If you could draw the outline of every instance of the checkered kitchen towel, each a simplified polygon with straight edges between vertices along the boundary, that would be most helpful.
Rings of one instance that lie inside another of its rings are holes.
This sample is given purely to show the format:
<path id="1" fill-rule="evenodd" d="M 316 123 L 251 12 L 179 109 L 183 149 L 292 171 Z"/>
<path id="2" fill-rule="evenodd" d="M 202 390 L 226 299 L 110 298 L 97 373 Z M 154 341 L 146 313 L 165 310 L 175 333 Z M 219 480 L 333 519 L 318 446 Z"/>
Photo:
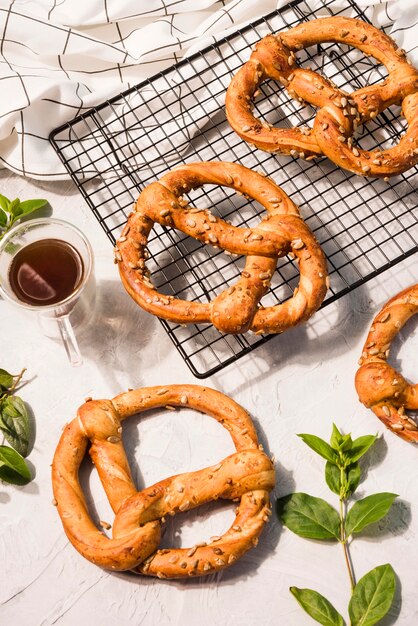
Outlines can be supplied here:
<path id="1" fill-rule="evenodd" d="M 22 175 L 43 180 L 62 179 L 68 176 L 48 140 L 50 131 L 106 99 L 149 77 L 194 51 L 235 30 L 241 25 L 268 13 L 285 4 L 285 0 L 19 0 L 0 0 L 0 167 L 6 167 Z M 390 0 L 386 2 L 358 0 L 359 7 L 367 8 L 367 14 L 374 24 L 381 27 L 409 52 L 412 59 L 418 65 L 418 0 Z M 317 7 L 320 15 L 324 4 L 319 0 L 308 0 L 309 9 Z M 334 0 L 336 8 L 347 6 L 347 0 Z"/>

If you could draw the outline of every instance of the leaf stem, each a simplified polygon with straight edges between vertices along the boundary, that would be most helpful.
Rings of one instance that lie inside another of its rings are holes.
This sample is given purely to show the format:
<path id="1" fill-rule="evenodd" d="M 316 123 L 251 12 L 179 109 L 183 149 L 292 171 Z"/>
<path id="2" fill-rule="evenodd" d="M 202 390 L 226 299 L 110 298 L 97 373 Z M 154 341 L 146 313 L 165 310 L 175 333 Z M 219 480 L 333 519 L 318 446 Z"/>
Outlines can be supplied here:
<path id="1" fill-rule="evenodd" d="M 9 394 L 13 393 L 15 391 L 23 376 L 26 371 L 27 368 L 25 366 L 18 375 L 16 375 L 15 380 L 12 386 L 9 390 Z"/>
<path id="2" fill-rule="evenodd" d="M 340 518 L 341 528 L 340 541 L 342 545 L 350 582 L 351 592 L 353 592 L 356 585 L 348 547 L 347 539 L 345 531 L 345 500 L 342 498 L 340 498 Z"/>
<path id="3" fill-rule="evenodd" d="M 4 392 L 0 397 L 0 400 L 14 393 L 27 369 L 25 366 L 20 373 L 16 375 L 12 375 L 15 380 L 14 381 L 11 387 Z"/>

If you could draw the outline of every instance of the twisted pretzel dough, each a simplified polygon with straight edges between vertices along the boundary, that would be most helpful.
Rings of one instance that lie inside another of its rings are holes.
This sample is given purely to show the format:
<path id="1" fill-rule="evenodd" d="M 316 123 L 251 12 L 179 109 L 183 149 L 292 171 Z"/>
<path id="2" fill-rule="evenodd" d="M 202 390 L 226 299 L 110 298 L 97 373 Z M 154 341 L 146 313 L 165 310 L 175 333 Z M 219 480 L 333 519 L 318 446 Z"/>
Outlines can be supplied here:
<path id="1" fill-rule="evenodd" d="M 371 408 L 376 415 L 388 428 L 407 441 L 418 442 L 418 428 L 415 422 L 405 414 L 405 409 L 418 410 L 418 384 L 412 385 L 407 382 L 401 374 L 386 362 L 388 356 L 391 342 L 410 317 L 418 313 L 418 285 L 414 285 L 398 294 L 387 303 L 374 319 L 359 361 L 360 367 L 356 373 L 355 382 L 356 389 L 360 400 L 366 407 Z"/>
<path id="2" fill-rule="evenodd" d="M 324 155 L 341 167 L 360 175 L 386 177 L 403 172 L 418 163 L 418 71 L 405 59 L 405 52 L 381 31 L 362 21 L 344 17 L 328 17 L 303 23 L 285 32 L 264 37 L 256 46 L 250 58 L 233 78 L 226 95 L 226 112 L 229 123 L 242 139 L 267 152 L 278 152 L 309 159 Z M 366 87 L 348 94 L 326 78 L 311 70 L 298 67 L 294 52 L 324 42 L 337 42 L 354 47 L 373 57 L 387 68 L 388 76 L 382 83 Z M 256 119 L 252 113 L 251 101 L 260 84 L 267 79 L 277 80 L 286 87 L 290 95 L 301 102 L 306 102 L 319 109 L 312 128 L 274 128 Z M 402 112 L 409 126 L 398 145 L 388 150 L 367 151 L 353 146 L 352 136 L 358 125 L 366 122 L 393 104 L 402 104 Z"/>
<path id="3" fill-rule="evenodd" d="M 53 490 L 59 514 L 67 536 L 76 549 L 86 558 L 98 565 L 113 570 L 124 570 L 136 568 L 136 572 L 162 578 L 176 578 L 209 574 L 224 568 L 233 563 L 258 542 L 258 537 L 271 512 L 268 492 L 275 486 L 274 466 L 258 444 L 256 432 L 248 413 L 234 401 L 223 394 L 208 388 L 194 385 L 172 385 L 139 389 L 120 394 L 111 400 L 88 401 L 80 407 L 76 418 L 66 426 L 55 453 L 52 468 Z M 134 485 L 121 438 L 122 432 L 121 422 L 129 416 L 158 407 L 189 407 L 212 416 L 229 431 L 237 451 L 215 466 L 167 478 L 138 493 Z M 239 500 L 234 524 L 222 537 L 215 537 L 208 543 L 203 542 L 189 549 L 157 549 L 161 538 L 161 528 L 166 516 L 191 509 L 218 498 Z M 107 538 L 91 520 L 78 478 L 78 471 L 90 441 L 91 446 L 89 451 L 115 515 L 112 539 Z"/>
<path id="4" fill-rule="evenodd" d="M 211 323 L 220 331 L 226 333 L 243 333 L 249 329 L 257 333 L 279 333 L 308 319 L 321 306 L 328 284 L 326 260 L 316 239 L 301 217 L 298 209 L 283 191 L 271 180 L 238 164 L 217 162 L 182 164 L 143 190 L 117 244 L 115 256 L 124 286 L 133 299 L 144 309 L 167 320 L 179 323 Z M 189 302 L 160 294 L 150 282 L 145 266 L 147 240 L 155 221 L 165 226 L 171 226 L 198 240 L 232 253 L 247 256 L 245 268 L 237 282 L 208 303 Z M 189 207 L 181 195 L 206 183 L 221 185 L 236 189 L 240 193 L 249 196 L 263 205 L 268 213 L 255 228 L 238 228 L 215 216 L 208 210 Z M 258 304 L 269 288 L 278 257 L 294 252 L 300 267 L 300 282 L 292 297 L 282 304 L 265 308 Z"/>

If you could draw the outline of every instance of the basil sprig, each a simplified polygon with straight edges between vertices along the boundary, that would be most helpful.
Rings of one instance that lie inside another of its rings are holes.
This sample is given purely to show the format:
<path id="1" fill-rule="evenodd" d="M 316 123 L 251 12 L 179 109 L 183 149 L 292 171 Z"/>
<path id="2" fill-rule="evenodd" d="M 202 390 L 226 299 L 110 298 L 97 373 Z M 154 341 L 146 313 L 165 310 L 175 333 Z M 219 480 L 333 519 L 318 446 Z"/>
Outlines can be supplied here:
<path id="1" fill-rule="evenodd" d="M 31 475 L 24 458 L 28 455 L 29 441 L 29 418 L 26 406 L 20 397 L 13 395 L 23 376 L 25 369 L 18 375 L 13 375 L 0 368 L 0 431 L 11 447 L 4 445 L 0 445 L 0 479 L 11 484 L 24 485 L 31 481 Z"/>
<path id="2" fill-rule="evenodd" d="M 46 205 L 48 201 L 44 199 L 38 199 L 21 201 L 17 198 L 11 200 L 0 193 L 0 240 L 6 232 L 12 228 L 14 224 L 23 218 L 25 218 L 35 211 Z"/>
<path id="3" fill-rule="evenodd" d="M 348 502 L 359 484 L 361 476 L 361 469 L 358 461 L 376 441 L 376 435 L 367 435 L 353 440 L 350 434 L 344 436 L 334 424 L 329 444 L 315 435 L 307 434 L 299 435 L 308 446 L 326 460 L 325 471 L 325 480 L 331 491 L 339 496 L 339 511 L 324 500 L 304 493 L 293 493 L 278 500 L 277 505 L 278 514 L 283 524 L 297 535 L 310 539 L 336 541 L 342 545 L 352 593 L 348 608 L 350 626 L 373 626 L 386 615 L 392 605 L 396 584 L 394 571 L 390 564 L 379 565 L 366 574 L 356 583 L 348 546 L 348 542 L 365 528 L 381 519 L 387 514 L 398 494 L 384 492 L 371 495 L 355 501 L 349 509 Z M 316 621 L 325 626 L 345 626 L 346 622 L 341 615 L 326 598 L 314 590 L 291 587 L 290 591 L 302 608 Z"/>

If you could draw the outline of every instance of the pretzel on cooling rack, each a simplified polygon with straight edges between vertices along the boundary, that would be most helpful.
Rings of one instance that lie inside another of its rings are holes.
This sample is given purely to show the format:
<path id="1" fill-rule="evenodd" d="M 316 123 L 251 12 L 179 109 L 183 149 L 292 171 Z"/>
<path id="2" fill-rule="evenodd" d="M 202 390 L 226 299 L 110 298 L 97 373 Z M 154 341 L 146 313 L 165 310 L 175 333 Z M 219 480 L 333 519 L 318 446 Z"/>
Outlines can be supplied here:
<path id="1" fill-rule="evenodd" d="M 172 385 L 139 389 L 120 394 L 111 400 L 90 400 L 80 407 L 76 418 L 65 427 L 53 460 L 52 477 L 55 502 L 65 531 L 70 541 L 81 554 L 94 563 L 105 568 L 119 571 L 133 569 L 138 573 L 165 578 L 176 578 L 209 574 L 227 567 L 258 543 L 258 537 L 271 513 L 269 495 L 275 484 L 274 468 L 269 458 L 263 453 L 250 417 L 246 411 L 231 399 L 221 393 L 208 388 L 194 385 Z M 196 409 L 213 417 L 229 431 L 237 451 L 216 465 L 198 471 L 181 474 L 165 479 L 139 492 L 135 488 L 123 446 L 121 421 L 130 416 L 156 407 Z M 234 523 L 224 534 L 186 549 L 158 549 L 161 537 L 161 529 L 166 517 L 192 509 L 217 498 L 239 501 Z M 112 539 L 108 537 L 92 522 L 78 478 L 78 472 L 89 442 L 91 446 L 89 451 L 115 515 Z"/>
<path id="2" fill-rule="evenodd" d="M 403 376 L 387 363 L 391 342 L 410 317 L 418 313 L 418 285 L 414 285 L 398 294 L 387 303 L 374 319 L 359 361 L 360 367 L 356 373 L 355 384 L 360 401 L 373 411 L 384 424 L 403 439 L 418 443 L 418 427 L 414 420 L 405 413 L 405 409 L 418 411 L 418 384 L 412 385 L 407 382 Z"/>
<path id="3" fill-rule="evenodd" d="M 405 57 L 405 52 L 381 31 L 363 21 L 344 17 L 328 17 L 303 23 L 285 32 L 264 37 L 256 46 L 250 58 L 233 78 L 226 95 L 226 112 L 229 123 L 242 139 L 267 152 L 279 152 L 297 157 L 309 159 L 324 155 L 341 167 L 361 175 L 381 177 L 386 177 L 403 172 L 418 163 L 418 71 L 412 67 Z M 386 66 L 388 73 L 387 79 L 380 84 L 368 86 L 348 94 L 326 78 L 311 70 L 300 68 L 295 55 L 296 51 L 324 42 L 337 42 L 357 48 Z M 292 97 L 318 108 L 312 129 L 307 127 L 286 129 L 272 127 L 256 119 L 253 114 L 251 101 L 260 84 L 267 79 L 277 80 L 285 86 Z M 353 145 L 353 134 L 359 124 L 363 124 L 393 104 L 402 104 L 402 113 L 408 123 L 408 129 L 396 147 L 386 150 L 363 150 Z"/>
<path id="4" fill-rule="evenodd" d="M 220 332 L 237 334 L 250 330 L 256 333 L 279 333 L 309 318 L 321 306 L 328 284 L 326 261 L 318 242 L 299 214 L 299 210 L 283 191 L 271 180 L 238 164 L 218 162 L 184 164 L 174 169 L 143 190 L 117 244 L 115 256 L 123 283 L 127 291 L 142 308 L 164 319 L 179 323 L 212 323 Z M 246 255 L 246 264 L 239 280 L 208 303 L 190 302 L 163 295 L 154 288 L 149 278 L 145 263 L 148 254 L 146 248 L 149 234 L 155 222 L 168 227 L 173 227 L 202 242 L 235 254 Z M 237 228 L 212 214 L 209 210 L 189 207 L 181 195 L 206 183 L 217 184 L 233 188 L 261 203 L 268 213 L 255 228 Z M 292 252 L 299 262 L 300 282 L 292 297 L 283 303 L 265 308 L 258 304 L 269 288 L 278 258 Z"/>

